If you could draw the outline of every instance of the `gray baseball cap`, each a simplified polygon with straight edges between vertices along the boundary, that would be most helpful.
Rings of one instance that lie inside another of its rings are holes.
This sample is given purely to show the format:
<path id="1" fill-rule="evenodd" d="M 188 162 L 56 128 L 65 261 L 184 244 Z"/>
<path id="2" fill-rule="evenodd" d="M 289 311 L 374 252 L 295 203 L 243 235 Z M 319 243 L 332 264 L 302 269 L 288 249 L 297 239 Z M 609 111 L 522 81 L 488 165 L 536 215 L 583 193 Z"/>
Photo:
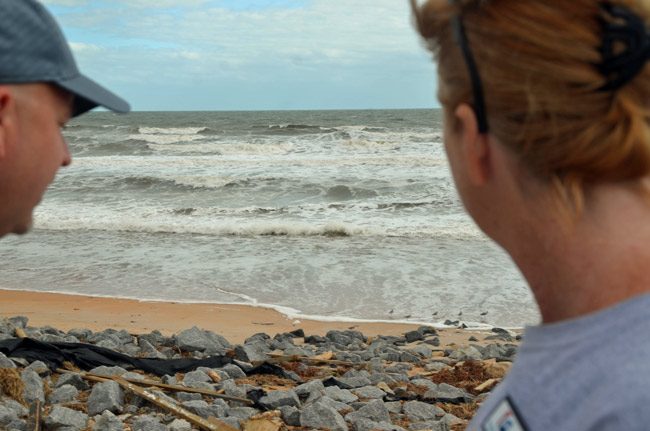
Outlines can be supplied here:
<path id="1" fill-rule="evenodd" d="M 102 106 L 116 112 L 124 113 L 130 110 L 129 103 L 80 73 L 70 49 L 61 30 L 53 17 L 44 6 L 35 0 L 0 0 L 0 84 L 14 84 L 44 82 L 56 84 L 74 95 L 73 116 L 77 116 L 98 106 Z"/>

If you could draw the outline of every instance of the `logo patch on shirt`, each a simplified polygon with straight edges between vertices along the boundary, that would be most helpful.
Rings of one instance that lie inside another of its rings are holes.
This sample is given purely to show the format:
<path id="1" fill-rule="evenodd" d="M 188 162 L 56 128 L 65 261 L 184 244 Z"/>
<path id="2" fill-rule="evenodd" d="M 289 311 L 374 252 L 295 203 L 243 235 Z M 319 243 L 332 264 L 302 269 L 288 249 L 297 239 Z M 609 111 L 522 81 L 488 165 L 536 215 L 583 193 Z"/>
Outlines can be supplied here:
<path id="1" fill-rule="evenodd" d="M 495 407 L 482 424 L 481 429 L 483 431 L 527 431 L 524 422 L 518 414 L 513 402 L 509 397 L 506 397 Z"/>

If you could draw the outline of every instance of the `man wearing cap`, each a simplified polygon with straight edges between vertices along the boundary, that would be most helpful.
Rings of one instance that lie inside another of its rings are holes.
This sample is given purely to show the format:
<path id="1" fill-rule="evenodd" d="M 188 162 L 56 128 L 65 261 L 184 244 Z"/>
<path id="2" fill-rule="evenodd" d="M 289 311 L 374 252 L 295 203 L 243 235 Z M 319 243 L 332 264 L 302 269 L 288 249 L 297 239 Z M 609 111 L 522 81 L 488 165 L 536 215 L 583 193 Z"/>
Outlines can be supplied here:
<path id="1" fill-rule="evenodd" d="M 32 223 L 32 211 L 53 179 L 59 167 L 70 165 L 71 158 L 66 144 L 61 134 L 61 129 L 71 118 L 82 114 L 98 106 L 122 113 L 130 111 L 128 103 L 80 73 L 67 43 L 57 23 L 45 8 L 35 0 L 0 0 L 0 237 L 10 233 L 22 234 L 29 230 Z"/>

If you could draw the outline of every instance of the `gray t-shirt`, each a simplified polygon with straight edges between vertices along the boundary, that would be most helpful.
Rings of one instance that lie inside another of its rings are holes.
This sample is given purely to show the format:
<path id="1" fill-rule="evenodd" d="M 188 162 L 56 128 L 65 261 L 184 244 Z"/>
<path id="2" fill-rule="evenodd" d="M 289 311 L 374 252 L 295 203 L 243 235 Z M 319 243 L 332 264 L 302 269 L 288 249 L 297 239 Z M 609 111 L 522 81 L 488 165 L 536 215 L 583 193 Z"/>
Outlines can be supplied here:
<path id="1" fill-rule="evenodd" d="M 650 295 L 646 294 L 616 305 L 610 308 L 573 320 L 527 328 L 515 362 L 508 375 L 483 404 L 467 429 L 471 431 L 560 431 L 603 430 L 650 431 Z"/>

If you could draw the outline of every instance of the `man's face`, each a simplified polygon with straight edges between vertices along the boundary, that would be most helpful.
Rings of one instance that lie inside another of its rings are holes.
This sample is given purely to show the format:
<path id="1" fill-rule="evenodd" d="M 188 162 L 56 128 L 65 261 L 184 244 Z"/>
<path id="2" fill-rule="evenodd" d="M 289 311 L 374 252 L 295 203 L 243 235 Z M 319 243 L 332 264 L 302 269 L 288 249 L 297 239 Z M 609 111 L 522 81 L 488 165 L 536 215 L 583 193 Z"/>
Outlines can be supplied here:
<path id="1" fill-rule="evenodd" d="M 32 224 L 32 213 L 34 208 L 40 201 L 48 185 L 52 182 L 59 167 L 69 165 L 71 160 L 67 146 L 61 134 L 61 129 L 69 119 L 73 100 L 72 95 L 52 85 L 46 84 L 30 84 L 0 87 L 0 236 L 10 233 L 22 234 L 28 231 Z"/>

